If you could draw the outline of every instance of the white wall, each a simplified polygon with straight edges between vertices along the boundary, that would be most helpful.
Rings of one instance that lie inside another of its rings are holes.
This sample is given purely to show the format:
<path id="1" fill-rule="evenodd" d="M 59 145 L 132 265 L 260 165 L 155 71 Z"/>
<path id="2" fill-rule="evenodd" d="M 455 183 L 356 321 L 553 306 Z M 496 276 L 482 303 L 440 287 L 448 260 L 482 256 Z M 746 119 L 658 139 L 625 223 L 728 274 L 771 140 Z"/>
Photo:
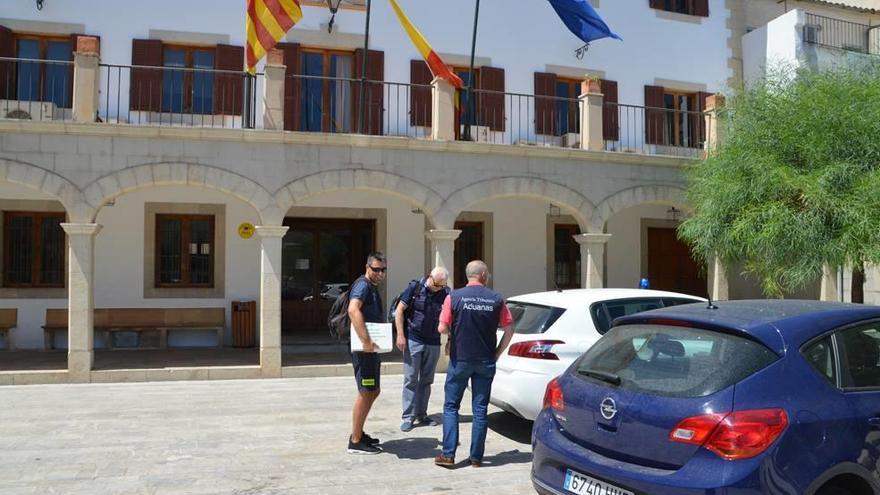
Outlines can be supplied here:
<path id="1" fill-rule="evenodd" d="M 799 28 L 803 13 L 799 11 L 793 10 L 773 20 L 766 25 L 747 34 L 743 38 L 743 53 L 744 77 L 746 84 L 760 80 L 765 74 L 766 69 L 778 65 L 785 67 L 795 68 L 799 65 L 798 54 L 798 48 L 801 44 L 802 33 Z"/>
<path id="2" fill-rule="evenodd" d="M 710 0 L 710 18 L 684 17 L 696 22 L 660 18 L 645 0 L 605 0 L 600 2 L 599 14 L 625 41 L 604 39 L 594 42 L 583 60 L 577 60 L 574 51 L 583 44 L 566 29 L 548 3 L 540 1 L 516 2 L 515 6 L 508 0 L 482 0 L 476 55 L 491 58 L 491 65 L 506 69 L 506 91 L 530 94 L 534 92 L 534 71 L 546 71 L 546 64 L 604 71 L 607 79 L 619 81 L 619 102 L 642 105 L 644 85 L 654 84 L 656 78 L 706 84 L 709 91 L 721 89 L 729 76 L 726 21 L 729 14 L 724 5 L 725 0 Z M 43 10 L 37 11 L 32 0 L 4 0 L 0 18 L 84 24 L 86 33 L 101 35 L 102 62 L 128 65 L 131 60 L 131 38 L 149 38 L 150 29 L 228 35 L 231 44 L 244 45 L 245 6 L 242 0 L 152 0 L 145 2 L 110 0 L 54 0 L 45 2 Z M 474 2 L 470 0 L 419 1 L 401 0 L 402 8 L 438 52 L 461 55 L 470 54 Z M 371 17 L 370 47 L 385 51 L 385 77 L 387 81 L 409 82 L 409 61 L 420 57 L 400 27 L 387 1 L 373 1 Z M 338 32 L 360 34 L 365 30 L 363 11 L 340 10 L 336 17 Z M 303 6 L 304 18 L 293 30 L 319 30 L 330 18 L 327 8 Z"/>

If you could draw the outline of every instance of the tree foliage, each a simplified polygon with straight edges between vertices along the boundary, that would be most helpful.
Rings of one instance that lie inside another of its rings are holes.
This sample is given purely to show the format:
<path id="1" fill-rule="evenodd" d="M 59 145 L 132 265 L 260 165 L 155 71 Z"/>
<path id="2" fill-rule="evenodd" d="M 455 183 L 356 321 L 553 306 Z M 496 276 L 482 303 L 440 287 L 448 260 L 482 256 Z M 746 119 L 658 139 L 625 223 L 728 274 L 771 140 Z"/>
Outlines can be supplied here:
<path id="1" fill-rule="evenodd" d="M 880 263 L 880 62 L 816 72 L 775 69 L 764 81 L 737 92 L 720 115 L 718 125 L 725 133 L 717 152 L 687 172 L 688 196 L 695 213 L 679 227 L 679 236 L 691 245 L 694 255 L 707 262 L 715 255 L 728 265 L 738 261 L 759 280 L 766 295 L 775 296 L 803 288 L 821 277 L 823 263 L 838 266 Z"/>

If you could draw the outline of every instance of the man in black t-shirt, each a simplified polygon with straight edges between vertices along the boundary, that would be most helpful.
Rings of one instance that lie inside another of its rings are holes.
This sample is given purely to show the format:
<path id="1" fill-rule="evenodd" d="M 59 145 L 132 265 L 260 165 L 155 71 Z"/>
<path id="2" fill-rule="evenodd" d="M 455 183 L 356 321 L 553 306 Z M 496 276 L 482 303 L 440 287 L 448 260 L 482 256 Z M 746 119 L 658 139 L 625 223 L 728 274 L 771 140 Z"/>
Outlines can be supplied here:
<path id="1" fill-rule="evenodd" d="M 348 311 L 353 331 L 352 339 L 359 339 L 363 347 L 363 351 L 356 351 L 351 353 L 353 367 L 358 389 L 358 395 L 354 402 L 352 418 L 352 430 L 348 445 L 348 452 L 354 454 L 377 454 L 382 451 L 376 445 L 380 442 L 363 432 L 363 428 L 372 405 L 380 393 L 380 358 L 376 351 L 378 346 L 372 341 L 366 329 L 365 322 L 384 323 L 381 298 L 377 289 L 378 284 L 384 281 L 387 267 L 384 255 L 380 252 L 372 252 L 367 259 L 365 274 L 354 282 L 350 291 L 350 300 Z"/>

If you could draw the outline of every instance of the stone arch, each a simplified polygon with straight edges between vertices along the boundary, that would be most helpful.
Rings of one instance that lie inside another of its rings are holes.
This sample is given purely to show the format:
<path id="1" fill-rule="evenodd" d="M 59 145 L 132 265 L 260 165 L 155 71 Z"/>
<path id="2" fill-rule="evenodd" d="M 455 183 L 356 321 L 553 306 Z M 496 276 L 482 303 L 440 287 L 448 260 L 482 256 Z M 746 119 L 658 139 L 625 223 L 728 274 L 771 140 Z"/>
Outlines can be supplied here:
<path id="1" fill-rule="evenodd" d="M 592 227 L 596 232 L 601 232 L 605 224 L 614 214 L 627 208 L 643 204 L 653 203 L 665 204 L 682 208 L 684 210 L 691 210 L 686 200 L 686 192 L 684 188 L 665 185 L 648 185 L 634 187 L 620 191 L 604 199 L 596 208 L 591 220 Z"/>
<path id="2" fill-rule="evenodd" d="M 90 221 L 92 213 L 91 209 L 85 200 L 81 190 L 74 184 L 64 177 L 54 172 L 35 165 L 8 159 L 0 159 L 0 180 L 4 180 L 29 187 L 49 195 L 59 200 L 67 211 L 71 222 L 86 222 Z"/>
<path id="3" fill-rule="evenodd" d="M 492 198 L 523 196 L 541 199 L 551 202 L 573 216 L 583 231 L 589 231 L 590 226 L 589 219 L 593 216 L 594 206 L 584 195 L 564 185 L 534 177 L 506 177 L 486 180 L 472 184 L 455 192 L 447 199 L 437 217 L 438 228 L 452 228 L 458 215 L 468 207 L 480 201 Z"/>
<path id="4" fill-rule="evenodd" d="M 94 209 L 94 217 L 106 201 L 127 192 L 148 187 L 172 185 L 183 185 L 210 188 L 232 195 L 249 204 L 257 210 L 263 225 L 280 225 L 282 217 L 277 214 L 278 209 L 271 194 L 261 185 L 244 176 L 220 168 L 198 164 L 179 162 L 161 162 L 125 168 L 99 178 L 88 185 L 83 192 L 85 202 Z"/>
<path id="5" fill-rule="evenodd" d="M 435 217 L 444 200 L 439 194 L 423 184 L 406 177 L 377 170 L 357 169 L 341 169 L 324 171 L 299 178 L 280 188 L 275 194 L 275 201 L 283 216 L 289 209 L 306 199 L 318 194 L 340 190 L 367 190 L 391 194 L 411 201 L 423 211 L 430 225 L 436 225 Z"/>

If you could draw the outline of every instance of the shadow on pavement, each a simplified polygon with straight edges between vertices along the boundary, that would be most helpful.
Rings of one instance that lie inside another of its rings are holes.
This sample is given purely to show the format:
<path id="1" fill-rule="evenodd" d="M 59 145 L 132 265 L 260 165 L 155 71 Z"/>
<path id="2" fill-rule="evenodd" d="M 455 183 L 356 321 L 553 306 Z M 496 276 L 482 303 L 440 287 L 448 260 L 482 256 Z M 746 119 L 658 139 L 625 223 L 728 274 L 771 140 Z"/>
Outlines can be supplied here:
<path id="1" fill-rule="evenodd" d="M 508 451 L 485 457 L 483 460 L 483 468 L 494 467 L 509 464 L 520 464 L 531 463 L 532 459 L 532 454 L 529 452 L 523 452 L 517 449 Z"/>
<path id="2" fill-rule="evenodd" d="M 436 437 L 410 437 L 402 439 L 385 441 L 380 446 L 385 452 L 396 456 L 400 459 L 418 459 L 433 458 L 440 453 L 440 440 Z"/>
<path id="3" fill-rule="evenodd" d="M 521 418 L 512 414 L 501 411 L 492 413 L 488 415 L 488 426 L 490 430 L 518 443 L 527 444 L 531 444 L 531 434 L 533 422 Z"/>

